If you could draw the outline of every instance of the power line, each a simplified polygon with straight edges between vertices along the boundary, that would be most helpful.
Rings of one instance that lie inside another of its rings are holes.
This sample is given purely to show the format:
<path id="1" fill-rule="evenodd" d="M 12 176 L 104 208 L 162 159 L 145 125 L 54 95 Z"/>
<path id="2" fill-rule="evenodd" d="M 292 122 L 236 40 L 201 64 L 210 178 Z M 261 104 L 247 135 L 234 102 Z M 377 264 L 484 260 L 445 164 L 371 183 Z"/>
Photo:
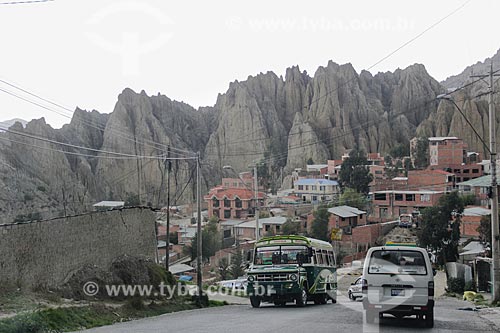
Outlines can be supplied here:
<path id="1" fill-rule="evenodd" d="M 19 90 L 38 99 L 55 106 L 72 115 L 71 116 L 31 100 L 7 90 L 0 88 L 0 91 L 22 100 L 26 102 L 37 106 L 67 118 L 71 120 L 74 115 L 74 111 L 60 104 L 40 96 L 18 86 L 1 79 L 0 82 Z M 112 128 L 112 126 L 108 126 L 108 131 L 115 134 L 120 137 L 132 142 L 145 144 L 145 146 L 152 147 L 156 149 L 164 148 L 168 145 L 163 144 L 147 139 L 139 140 L 129 134 Z M 96 125 L 84 119 L 78 119 L 78 121 L 88 126 L 98 130 L 103 133 L 107 126 L 102 126 Z M 180 155 L 180 152 L 184 153 L 193 154 L 192 152 L 178 148 L 172 147 L 171 148 L 176 151 L 172 152 Z M 152 145 L 146 143 L 148 142 L 154 144 Z"/>
<path id="2" fill-rule="evenodd" d="M 161 158 L 162 155 L 152 156 L 143 156 L 139 155 L 122 153 L 116 152 L 97 149 L 86 147 L 65 143 L 54 140 L 41 137 L 34 135 L 23 133 L 16 131 L 0 126 L 0 130 L 16 135 L 33 139 L 45 142 L 59 145 L 72 148 L 85 150 L 100 153 L 112 155 L 122 156 L 136 158 Z"/>

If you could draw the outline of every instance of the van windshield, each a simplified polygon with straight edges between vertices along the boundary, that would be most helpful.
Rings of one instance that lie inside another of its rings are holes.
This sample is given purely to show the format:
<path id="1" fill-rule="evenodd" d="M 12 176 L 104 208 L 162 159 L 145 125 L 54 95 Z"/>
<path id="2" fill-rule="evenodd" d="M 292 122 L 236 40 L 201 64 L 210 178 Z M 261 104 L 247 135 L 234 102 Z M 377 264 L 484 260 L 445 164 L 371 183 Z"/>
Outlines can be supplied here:
<path id="1" fill-rule="evenodd" d="M 398 250 L 377 250 L 372 253 L 369 264 L 368 273 L 371 274 L 395 274 L 418 275 L 427 275 L 427 269 L 424 256 L 421 252 L 417 251 L 406 250 L 402 251 Z"/>
<path id="2" fill-rule="evenodd" d="M 288 264 L 298 264 L 297 256 L 303 256 L 303 262 L 305 262 L 309 259 L 308 255 L 308 251 L 306 246 L 288 246 L 284 245 L 282 246 L 274 246 L 260 247 L 256 249 L 256 254 L 254 264 L 259 265 L 265 265 Z"/>

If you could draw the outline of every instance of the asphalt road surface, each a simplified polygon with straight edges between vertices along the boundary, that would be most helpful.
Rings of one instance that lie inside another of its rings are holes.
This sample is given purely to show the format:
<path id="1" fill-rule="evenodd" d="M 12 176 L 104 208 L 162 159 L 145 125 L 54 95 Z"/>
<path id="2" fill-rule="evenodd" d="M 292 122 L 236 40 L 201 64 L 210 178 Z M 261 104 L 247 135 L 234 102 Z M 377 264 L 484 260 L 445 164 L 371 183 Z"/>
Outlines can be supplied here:
<path id="1" fill-rule="evenodd" d="M 280 332 L 346 332 L 350 333 L 357 332 L 499 332 L 500 328 L 493 325 L 493 323 L 481 317 L 481 310 L 475 311 L 459 310 L 459 308 L 470 307 L 470 303 L 450 298 L 441 298 L 437 300 L 435 310 L 435 324 L 433 329 L 426 328 L 413 317 L 398 319 L 388 316 L 382 319 L 380 323 L 369 325 L 364 323 L 362 303 L 349 301 L 346 297 L 340 295 L 338 304 L 317 305 L 309 304 L 303 308 L 298 308 L 291 304 L 284 307 L 276 307 L 266 303 L 256 310 L 249 305 L 235 305 L 180 312 L 92 329 L 83 332 L 90 333 L 102 333 L 119 332 L 124 333 L 169 332 L 229 332 L 233 333 Z"/>

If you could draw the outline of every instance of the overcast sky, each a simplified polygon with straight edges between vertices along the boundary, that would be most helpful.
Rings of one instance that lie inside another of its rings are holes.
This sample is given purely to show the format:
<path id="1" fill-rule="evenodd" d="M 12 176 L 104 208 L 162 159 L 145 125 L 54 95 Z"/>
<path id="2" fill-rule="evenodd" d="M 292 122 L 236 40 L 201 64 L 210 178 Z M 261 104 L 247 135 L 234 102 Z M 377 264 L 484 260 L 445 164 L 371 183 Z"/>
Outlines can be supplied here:
<path id="1" fill-rule="evenodd" d="M 16 85 L 74 110 L 77 106 L 84 109 L 108 113 L 112 112 L 119 93 L 127 87 L 153 95 L 160 93 L 196 107 L 214 104 L 218 94 L 226 91 L 230 82 L 263 72 L 272 71 L 283 76 L 287 67 L 297 65 L 312 76 L 318 67 L 326 65 L 329 59 L 340 64 L 351 62 L 358 73 L 370 66 L 464 4 L 466 0 L 414 1 L 289 1 L 190 1 L 134 0 L 128 1 L 106 0 L 56 0 L 43 3 L 8 5 L 0 5 L 1 46 L 0 51 L 0 79 Z M 475 0 L 407 46 L 369 71 L 374 73 L 404 68 L 415 63 L 423 63 L 432 77 L 440 81 L 459 73 L 467 66 L 491 56 L 500 48 L 499 29 L 500 0 Z M 56 129 L 70 120 L 56 113 L 27 103 L 0 90 L 0 121 L 18 117 L 27 120 L 44 117 Z M 0 82 L 0 88 L 36 101 L 31 97 Z M 50 106 L 55 110 L 70 116 L 69 112 Z"/>

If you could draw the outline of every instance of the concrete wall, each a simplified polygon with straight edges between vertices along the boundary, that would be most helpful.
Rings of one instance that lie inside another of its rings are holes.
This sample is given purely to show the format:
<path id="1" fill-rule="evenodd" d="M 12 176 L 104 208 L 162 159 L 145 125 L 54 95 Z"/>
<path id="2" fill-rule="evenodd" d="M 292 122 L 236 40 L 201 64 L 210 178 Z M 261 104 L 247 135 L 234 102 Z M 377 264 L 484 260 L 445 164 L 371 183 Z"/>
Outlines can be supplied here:
<path id="1" fill-rule="evenodd" d="M 74 272 L 86 265 L 96 265 L 103 268 L 107 268 L 115 258 L 124 255 L 143 257 L 154 259 L 156 253 L 155 220 L 154 214 L 150 209 L 142 208 L 131 208 L 127 209 L 99 212 L 84 215 L 54 219 L 45 221 L 0 225 L 0 285 L 28 288 L 47 287 L 56 287 L 62 284 Z"/>

